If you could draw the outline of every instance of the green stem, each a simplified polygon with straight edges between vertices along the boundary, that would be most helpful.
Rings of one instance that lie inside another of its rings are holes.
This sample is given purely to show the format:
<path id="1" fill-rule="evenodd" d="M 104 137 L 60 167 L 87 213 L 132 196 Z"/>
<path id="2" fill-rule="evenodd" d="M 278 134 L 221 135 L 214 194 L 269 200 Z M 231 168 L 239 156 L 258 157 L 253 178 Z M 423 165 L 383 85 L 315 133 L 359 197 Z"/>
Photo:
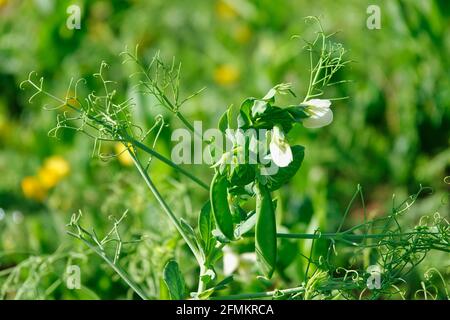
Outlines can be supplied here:
<path id="1" fill-rule="evenodd" d="M 293 294 L 302 292 L 306 291 L 304 287 L 296 287 L 287 289 L 280 290 L 276 290 L 267 292 L 249 293 L 239 294 L 227 296 L 213 297 L 212 296 L 211 300 L 229 300 L 250 299 L 267 298 L 272 297 L 276 294 Z"/>
<path id="2" fill-rule="evenodd" d="M 157 92 L 157 94 L 152 91 L 152 87 L 151 89 L 148 84 L 144 84 L 155 97 L 158 98 L 158 97 L 163 100 L 166 104 L 167 109 L 174 113 L 177 118 L 191 131 L 196 134 L 199 134 L 197 133 L 196 133 L 193 126 L 178 110 L 180 106 L 178 105 L 174 105 L 165 94 L 163 90 L 157 85 L 154 85 L 154 88 Z M 151 81 L 150 77 L 148 79 Z"/>
<path id="3" fill-rule="evenodd" d="M 311 70 L 310 79 L 309 85 L 307 93 L 303 102 L 306 102 L 311 96 L 311 94 L 314 88 L 321 70 L 323 62 L 323 57 L 326 43 L 325 42 L 325 36 L 323 33 L 323 31 L 321 27 L 322 44 L 321 53 L 318 64 L 316 64 L 317 69 L 313 79 L 312 76 L 313 70 Z M 313 57 L 312 55 L 312 51 L 310 51 L 310 55 L 311 67 L 312 65 L 312 61 Z"/>
<path id="4" fill-rule="evenodd" d="M 178 219 L 172 211 L 164 200 L 151 179 L 139 161 L 134 154 L 130 152 L 130 153 L 139 172 L 145 181 L 147 185 L 155 197 L 162 208 L 176 228 L 181 235 L 184 240 L 188 245 L 198 262 L 202 261 L 195 244 L 191 240 L 182 227 Z"/>
<path id="5" fill-rule="evenodd" d="M 198 285 L 197 294 L 199 294 L 203 292 L 206 288 L 206 283 L 202 280 L 202 276 L 203 276 L 205 272 L 203 264 L 201 264 L 200 267 L 200 272 L 199 276 Z"/>
<path id="6" fill-rule="evenodd" d="M 138 141 L 127 134 L 125 134 L 126 141 L 120 141 L 123 142 L 129 142 L 135 145 L 139 148 L 153 156 L 159 160 L 172 167 L 192 180 L 205 189 L 209 191 L 209 186 L 184 169 L 179 166 L 139 141 Z M 114 132 L 113 128 L 109 125 L 98 119 L 94 116 L 88 113 L 84 113 L 80 109 L 64 100 L 61 99 L 49 93 L 50 92 L 43 91 L 37 86 L 33 82 L 29 81 L 29 82 L 35 89 L 39 91 L 58 102 L 65 105 L 74 111 L 80 114 L 85 114 L 89 119 L 102 126 L 103 126 L 111 132 Z M 193 132 L 197 134 L 193 127 L 185 117 L 179 112 L 173 111 L 180 120 Z M 173 110 L 175 109 L 166 96 L 167 100 Z"/>
<path id="7" fill-rule="evenodd" d="M 170 160 L 166 158 L 154 150 L 150 148 L 144 144 L 128 136 L 127 135 L 126 140 L 129 140 L 131 144 L 142 150 L 147 153 L 153 156 L 164 163 L 170 166 L 184 175 L 189 178 L 200 186 L 206 190 L 209 190 L 209 186 L 205 183 L 186 170 L 181 167 Z"/>
<path id="8" fill-rule="evenodd" d="M 174 111 L 175 116 L 191 131 L 195 134 L 198 134 L 199 136 L 199 133 L 195 131 L 195 130 L 191 123 L 183 116 L 181 112 L 177 111 Z"/>
<path id="9" fill-rule="evenodd" d="M 298 239 L 324 239 L 347 240 L 358 240 L 370 238 L 374 239 L 378 239 L 390 237 L 399 237 L 411 235 L 422 234 L 434 234 L 430 232 L 409 232 L 396 234 L 392 233 L 376 234 L 363 234 L 359 235 L 353 234 L 348 234 L 344 232 L 340 232 L 338 233 L 318 233 L 314 234 L 300 233 L 277 233 L 277 238 Z M 248 233 L 243 236 L 245 237 L 254 237 L 254 233 Z"/>
<path id="10" fill-rule="evenodd" d="M 139 161 L 134 154 L 130 153 L 138 170 L 145 181 L 147 185 L 152 192 L 159 203 L 184 240 L 186 242 L 197 261 L 200 266 L 200 271 L 198 287 L 198 293 L 203 292 L 206 288 L 206 284 L 203 282 L 202 277 L 204 273 L 204 260 L 202 256 L 201 252 L 199 252 L 195 243 L 193 243 L 182 227 L 178 219 L 166 203 L 159 192 L 156 188 L 153 182 L 147 173 L 144 169 Z"/>
<path id="11" fill-rule="evenodd" d="M 128 276 L 124 270 L 112 261 L 100 250 L 82 237 L 77 237 L 81 240 L 92 250 L 97 254 L 116 272 L 132 289 L 136 294 L 144 300 L 148 300 L 149 299 L 143 290 L 135 283 Z"/>
<path id="12" fill-rule="evenodd" d="M 205 183 L 178 165 L 173 162 L 154 150 L 150 148 L 141 142 L 133 138 L 129 134 L 125 133 L 124 136 L 124 141 L 121 143 L 128 142 L 134 145 L 140 149 L 144 151 L 153 156 L 164 163 L 170 166 L 181 173 L 189 178 L 203 188 L 209 191 L 209 186 Z M 87 114 L 88 118 L 93 121 L 101 125 L 106 127 L 108 130 L 113 131 L 110 125 L 104 123 L 98 119 L 91 115 Z M 70 104 L 66 103 L 67 106 L 76 112 L 82 113 L 78 108 Z M 56 99 L 63 102 L 61 99 L 55 98 Z"/>

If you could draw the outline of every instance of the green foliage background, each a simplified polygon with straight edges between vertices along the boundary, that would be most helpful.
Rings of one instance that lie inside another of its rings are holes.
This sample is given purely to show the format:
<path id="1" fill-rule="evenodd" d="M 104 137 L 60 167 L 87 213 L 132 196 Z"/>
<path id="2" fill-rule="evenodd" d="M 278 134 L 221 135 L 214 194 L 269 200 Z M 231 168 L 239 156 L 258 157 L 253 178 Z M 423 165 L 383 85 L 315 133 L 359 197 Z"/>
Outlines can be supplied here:
<path id="1" fill-rule="evenodd" d="M 107 162 L 92 156 L 92 140 L 65 130 L 57 141 L 46 134 L 55 124 L 55 113 L 42 111 L 43 99 L 28 105 L 29 93 L 18 88 L 32 69 L 45 78 L 45 87 L 64 96 L 70 78 L 86 77 L 90 90 L 101 90 L 92 77 L 102 60 L 110 64 L 108 75 L 116 81 L 121 98 L 135 97 L 135 118 L 149 128 L 158 114 L 164 115 L 168 126 L 162 131 L 156 149 L 170 158 L 170 132 L 181 124 L 147 96 L 140 96 L 132 89 L 136 82 L 128 75 L 136 71 L 129 65 L 122 65 L 118 55 L 127 45 L 130 49 L 139 44 L 139 53 L 147 61 L 159 50 L 164 60 L 169 61 L 175 56 L 182 64 L 181 91 L 187 95 L 203 87 L 208 89 L 182 107 L 186 117 L 203 121 L 204 128 L 216 126 L 219 117 L 230 104 L 238 105 L 246 96 L 263 96 L 275 83 L 291 82 L 296 93 L 301 96 L 307 88 L 309 60 L 300 40 L 290 38 L 295 34 L 309 39 L 315 30 L 303 20 L 306 15 L 320 16 L 326 32 L 340 31 L 334 37 L 349 50 L 348 57 L 355 61 L 337 77 L 353 81 L 328 92 L 329 96 L 350 96 L 333 104 L 334 123 L 320 130 L 294 129 L 288 138 L 305 146 L 305 159 L 302 168 L 289 185 L 276 192 L 279 203 L 278 221 L 287 230 L 298 232 L 334 231 L 358 184 L 363 187 L 368 213 L 373 217 L 387 213 L 392 208 L 392 194 L 400 200 L 417 191 L 420 184 L 433 188 L 433 192 L 420 199 L 405 218 L 406 224 L 415 225 L 420 215 L 438 212 L 448 218 L 448 200 L 450 164 L 450 5 L 446 0 L 414 1 L 401 0 L 377 1 L 381 9 L 381 30 L 368 30 L 366 8 L 374 1 L 358 0 L 336 1 L 273 1 L 265 0 L 193 1 L 132 0 L 124 1 L 2 1 L 0 6 L 0 207 L 0 298 L 133 298 L 132 293 L 102 261 L 65 233 L 65 225 L 74 211 L 82 210 L 84 223 L 103 235 L 110 226 L 109 215 L 118 217 L 127 209 L 131 210 L 121 228 L 125 240 L 144 238 L 141 242 L 125 246 L 121 264 L 154 298 L 165 297 L 160 287 L 163 265 L 175 254 L 189 289 L 194 285 L 196 270 L 187 251 L 133 168 L 122 165 L 115 158 Z M 194 222 L 208 194 L 154 160 L 150 170 L 174 211 Z M 70 173 L 41 203 L 24 197 L 21 187 L 22 178 L 35 174 L 46 157 L 60 154 L 70 163 Z M 297 252 L 309 252 L 310 241 L 283 241 L 280 245 L 282 259 L 275 286 L 293 285 L 302 282 L 306 263 Z M 432 253 L 409 280 L 408 298 L 413 298 L 428 267 L 438 267 L 449 281 L 449 254 Z M 237 277 L 238 282 L 227 290 L 232 293 L 267 290 L 275 285 L 256 281 L 251 265 L 242 265 Z M 68 264 L 81 265 L 83 290 L 67 290 L 63 271 Z M 81 30 L 66 29 L 66 7 L 76 3 L 82 7 Z M 213 172 L 206 166 L 195 165 L 188 168 L 205 181 L 210 181 Z M 354 204 L 348 225 L 362 220 L 361 204 Z M 343 263 L 351 261 L 354 252 L 350 247 L 342 256 Z M 252 251 L 251 244 L 243 242 L 236 249 L 241 252 Z M 11 268 L 18 270 L 16 279 L 9 278 Z M 104 145 L 104 153 L 113 152 L 113 146 Z M 223 70 L 228 70 L 229 81 L 223 80 Z M 325 246 L 315 248 L 318 256 Z"/>

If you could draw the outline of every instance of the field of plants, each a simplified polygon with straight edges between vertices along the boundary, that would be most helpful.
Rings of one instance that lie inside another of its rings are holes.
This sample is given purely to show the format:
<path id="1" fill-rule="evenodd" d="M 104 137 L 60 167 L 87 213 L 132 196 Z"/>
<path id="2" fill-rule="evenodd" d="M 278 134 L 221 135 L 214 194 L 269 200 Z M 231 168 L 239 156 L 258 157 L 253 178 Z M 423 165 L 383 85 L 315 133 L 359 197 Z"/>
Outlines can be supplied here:
<path id="1" fill-rule="evenodd" d="M 0 299 L 46 299 L 221 299 L 450 300 L 450 2 L 443 0 L 414 1 L 326 0 L 213 0 L 209 1 L 155 0 L 0 0 Z"/>

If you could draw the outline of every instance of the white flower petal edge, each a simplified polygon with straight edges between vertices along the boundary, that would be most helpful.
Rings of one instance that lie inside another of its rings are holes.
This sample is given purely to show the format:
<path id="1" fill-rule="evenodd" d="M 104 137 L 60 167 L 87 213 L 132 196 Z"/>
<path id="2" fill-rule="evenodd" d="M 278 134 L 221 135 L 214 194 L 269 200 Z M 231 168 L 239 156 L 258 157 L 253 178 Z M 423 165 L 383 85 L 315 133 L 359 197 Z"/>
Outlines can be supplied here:
<path id="1" fill-rule="evenodd" d="M 223 250 L 223 271 L 225 276 L 228 276 L 232 274 L 239 266 L 239 256 L 235 253 L 227 246 L 225 246 Z"/>
<path id="2" fill-rule="evenodd" d="M 286 167 L 293 161 L 293 157 L 291 149 L 284 136 L 284 134 L 278 126 L 274 126 L 272 132 L 272 138 L 269 146 L 271 158 L 275 164 L 279 167 Z"/>
<path id="3" fill-rule="evenodd" d="M 311 99 L 302 104 L 307 106 L 307 113 L 310 115 L 309 118 L 304 119 L 303 122 L 304 127 L 309 128 L 319 128 L 330 124 L 333 120 L 333 113 L 330 108 L 331 104 L 331 100 L 321 99 Z"/>

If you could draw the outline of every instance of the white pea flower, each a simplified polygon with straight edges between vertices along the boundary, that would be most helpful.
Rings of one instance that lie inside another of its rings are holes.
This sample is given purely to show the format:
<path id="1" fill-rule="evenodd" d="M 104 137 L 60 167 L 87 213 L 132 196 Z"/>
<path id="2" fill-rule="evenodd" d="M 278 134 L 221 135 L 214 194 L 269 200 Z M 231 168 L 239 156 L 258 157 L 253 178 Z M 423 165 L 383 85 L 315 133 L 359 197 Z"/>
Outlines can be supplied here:
<path id="1" fill-rule="evenodd" d="M 239 267 L 243 263 L 247 263 L 250 265 L 254 265 L 256 262 L 256 255 L 254 252 L 250 252 L 239 254 L 235 253 L 228 245 L 223 248 L 223 271 L 225 276 L 232 275 Z"/>
<path id="2" fill-rule="evenodd" d="M 286 167 L 293 161 L 293 157 L 291 149 L 289 145 L 286 140 L 283 132 L 279 126 L 274 126 L 272 132 L 272 136 L 271 141 L 269 145 L 270 153 L 272 161 L 279 167 Z"/>
<path id="3" fill-rule="evenodd" d="M 239 266 L 239 256 L 235 253 L 227 246 L 225 246 L 223 250 L 223 271 L 225 276 L 231 275 Z"/>
<path id="4" fill-rule="evenodd" d="M 331 100 L 321 99 L 312 99 L 301 104 L 306 107 L 306 111 L 309 115 L 309 117 L 303 120 L 303 125 L 307 128 L 319 128 L 330 124 L 333 120 L 333 114 L 330 108 L 331 104 Z"/>

